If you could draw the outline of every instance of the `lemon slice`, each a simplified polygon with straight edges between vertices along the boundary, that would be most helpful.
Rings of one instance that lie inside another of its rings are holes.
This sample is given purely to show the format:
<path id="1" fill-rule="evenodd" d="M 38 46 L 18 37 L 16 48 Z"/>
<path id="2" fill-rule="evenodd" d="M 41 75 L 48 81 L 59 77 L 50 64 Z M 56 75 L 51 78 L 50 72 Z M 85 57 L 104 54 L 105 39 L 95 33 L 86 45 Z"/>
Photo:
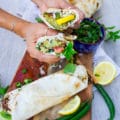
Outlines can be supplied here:
<path id="1" fill-rule="evenodd" d="M 63 18 L 57 19 L 56 21 L 58 25 L 61 25 L 75 19 L 75 15 L 70 15 L 68 16 L 67 16 Z"/>
<path id="2" fill-rule="evenodd" d="M 58 113 L 62 115 L 68 115 L 73 113 L 76 112 L 80 105 L 81 101 L 80 97 L 78 96 L 76 96 L 68 102 L 63 108 L 64 109 L 61 109 Z"/>
<path id="3" fill-rule="evenodd" d="M 97 65 L 94 70 L 94 74 L 96 78 L 95 84 L 96 83 L 98 83 L 102 85 L 106 85 L 112 82 L 114 79 L 116 75 L 116 69 L 114 65 L 112 63 L 105 61 L 106 62 L 102 62 Z"/>

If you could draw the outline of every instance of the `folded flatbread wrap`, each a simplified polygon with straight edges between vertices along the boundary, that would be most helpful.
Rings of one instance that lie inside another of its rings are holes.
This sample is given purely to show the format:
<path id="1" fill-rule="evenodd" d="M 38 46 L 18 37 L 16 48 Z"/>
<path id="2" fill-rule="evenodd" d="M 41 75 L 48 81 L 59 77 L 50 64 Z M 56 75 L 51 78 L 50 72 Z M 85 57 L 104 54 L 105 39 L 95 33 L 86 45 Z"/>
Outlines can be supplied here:
<path id="1" fill-rule="evenodd" d="M 88 85 L 88 76 L 86 70 L 84 66 L 78 65 L 80 66 L 77 66 L 75 71 L 73 75 L 66 74 L 61 71 L 50 75 L 42 78 L 29 84 L 24 86 L 20 89 L 17 89 L 10 92 L 5 95 L 3 102 L 4 102 L 4 100 L 7 105 L 7 109 L 5 108 L 11 115 L 12 116 L 12 120 L 26 120 L 35 115 L 47 109 L 60 103 L 61 103 L 66 100 L 70 97 L 81 91 L 87 87 Z"/>
<path id="2" fill-rule="evenodd" d="M 79 20 L 79 15 L 77 11 L 73 9 L 63 9 L 49 8 L 46 12 L 40 15 L 40 17 L 44 22 L 45 23 L 51 28 L 53 29 L 60 30 L 60 31 L 65 30 L 70 27 L 73 27 L 75 23 Z M 61 19 L 62 18 L 64 19 Z"/>
<path id="3" fill-rule="evenodd" d="M 85 17 L 89 18 L 90 17 L 100 8 L 103 2 L 103 0 L 67 0 L 67 1 L 80 9 L 85 15 Z"/>
<path id="4" fill-rule="evenodd" d="M 40 37 L 37 42 L 36 44 L 36 48 L 41 51 L 41 52 L 46 53 L 53 55 L 56 55 L 60 57 L 60 58 L 64 58 L 64 55 L 62 53 L 64 50 L 66 46 L 69 42 L 74 40 L 75 38 L 76 40 L 76 36 L 68 35 L 70 36 L 65 36 L 64 34 L 60 33 L 59 34 L 52 36 L 48 36 Z"/>

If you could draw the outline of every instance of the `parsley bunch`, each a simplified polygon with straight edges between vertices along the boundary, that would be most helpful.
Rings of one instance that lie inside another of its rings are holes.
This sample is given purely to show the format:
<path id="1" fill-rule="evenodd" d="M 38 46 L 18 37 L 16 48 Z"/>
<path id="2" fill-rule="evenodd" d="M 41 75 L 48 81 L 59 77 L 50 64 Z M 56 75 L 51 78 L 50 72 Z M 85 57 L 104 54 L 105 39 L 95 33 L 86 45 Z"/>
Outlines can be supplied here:
<path id="1" fill-rule="evenodd" d="M 101 25 L 97 24 L 95 20 L 93 21 L 91 21 L 86 19 L 82 21 L 79 28 L 74 30 L 74 35 L 75 33 L 78 37 L 77 40 L 78 40 L 85 43 L 93 43 L 97 42 L 100 38 L 101 37 L 102 37 Z"/>
<path id="2" fill-rule="evenodd" d="M 8 86 L 6 87 L 2 87 L 0 84 L 0 96 L 4 96 L 6 93 L 9 87 Z"/>

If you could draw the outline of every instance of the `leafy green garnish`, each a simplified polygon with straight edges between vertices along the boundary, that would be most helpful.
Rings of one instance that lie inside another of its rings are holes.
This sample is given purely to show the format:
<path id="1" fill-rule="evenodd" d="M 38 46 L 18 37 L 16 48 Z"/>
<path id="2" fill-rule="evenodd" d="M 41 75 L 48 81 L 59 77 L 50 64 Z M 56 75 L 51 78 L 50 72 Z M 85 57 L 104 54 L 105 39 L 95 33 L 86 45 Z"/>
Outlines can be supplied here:
<path id="1" fill-rule="evenodd" d="M 85 43 L 96 43 L 100 38 L 101 37 L 102 37 L 101 25 L 97 24 L 96 21 L 83 20 L 83 22 L 81 22 L 80 27 L 78 29 L 74 30 L 74 34 L 75 34 L 78 36 L 77 40 L 78 40 Z"/>
<path id="2" fill-rule="evenodd" d="M 16 85 L 17 88 L 21 88 L 23 86 L 21 82 L 17 82 Z"/>
<path id="3" fill-rule="evenodd" d="M 27 78 L 23 80 L 25 81 L 23 83 L 21 82 L 17 82 L 16 85 L 17 88 L 20 88 L 24 85 L 26 85 L 32 82 L 33 80 L 31 78 Z"/>
<path id="4" fill-rule="evenodd" d="M 33 80 L 31 78 L 27 78 L 25 79 L 24 80 L 24 84 L 28 84 L 32 82 Z"/>
<path id="5" fill-rule="evenodd" d="M 3 88 L 0 84 L 0 96 L 4 96 L 6 93 L 9 87 L 10 86 L 4 87 Z"/>
<path id="6" fill-rule="evenodd" d="M 12 118 L 10 114 L 5 111 L 1 111 L 0 114 L 0 119 L 2 117 L 3 120 L 12 120 Z"/>
<path id="7" fill-rule="evenodd" d="M 57 12 L 55 13 L 56 19 L 59 19 L 61 17 L 59 12 Z"/>
<path id="8" fill-rule="evenodd" d="M 73 55 L 77 53 L 74 49 L 73 47 L 73 43 L 71 42 L 69 42 L 67 46 L 65 48 L 63 52 L 63 54 L 66 58 L 69 62 L 73 57 Z"/>
<path id="9" fill-rule="evenodd" d="M 105 30 L 110 30 L 115 28 L 115 26 L 111 26 L 109 27 L 105 27 Z"/>
<path id="10" fill-rule="evenodd" d="M 69 74 L 73 74 L 74 73 L 76 69 L 76 65 L 71 63 L 69 63 L 64 67 L 64 71 L 63 69 L 64 73 Z"/>
<path id="11" fill-rule="evenodd" d="M 43 23 L 43 21 L 40 17 L 36 17 L 35 20 L 39 23 Z"/>
<path id="12" fill-rule="evenodd" d="M 120 39 L 120 30 L 115 30 L 115 26 L 110 26 L 112 27 L 105 27 L 106 33 L 107 33 L 106 37 L 106 41 L 110 40 L 115 42 L 116 41 Z"/>
<path id="13" fill-rule="evenodd" d="M 22 73 L 25 74 L 27 73 L 27 69 L 25 67 L 23 70 L 22 68 Z"/>

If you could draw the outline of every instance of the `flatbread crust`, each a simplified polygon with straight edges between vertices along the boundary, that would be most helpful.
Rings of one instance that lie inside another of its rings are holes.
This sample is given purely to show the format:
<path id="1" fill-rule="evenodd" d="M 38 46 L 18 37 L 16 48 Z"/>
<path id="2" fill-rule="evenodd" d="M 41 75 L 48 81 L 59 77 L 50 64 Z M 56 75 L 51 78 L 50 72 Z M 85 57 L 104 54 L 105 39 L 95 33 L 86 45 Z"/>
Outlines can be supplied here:
<path id="1" fill-rule="evenodd" d="M 85 17 L 90 18 L 101 6 L 103 2 L 103 0 L 67 0 L 67 1 L 77 7 L 82 11 L 83 11 L 83 12 L 85 15 Z"/>
<path id="2" fill-rule="evenodd" d="M 79 14 L 76 10 L 68 8 L 69 9 L 60 9 L 54 8 L 50 8 L 45 12 L 48 13 L 54 13 L 59 12 L 59 13 L 63 12 L 67 14 L 72 13 L 76 15 L 75 20 L 74 20 L 67 25 L 68 26 L 61 28 L 63 29 L 59 29 L 62 30 L 60 31 L 65 30 L 70 27 L 73 27 L 75 23 L 79 20 Z M 40 17 L 46 25 L 53 29 L 57 29 L 49 23 L 45 18 L 42 13 L 41 15 L 40 13 Z"/>
<path id="3" fill-rule="evenodd" d="M 51 107 L 63 102 L 72 96 L 78 93 L 84 89 L 87 88 L 88 84 L 88 77 L 87 72 L 84 66 L 80 65 L 78 65 L 73 75 L 66 74 L 61 71 L 45 77 L 41 78 L 40 79 L 22 87 L 21 89 L 17 89 L 10 92 L 5 95 L 4 100 L 6 99 L 8 100 L 7 103 L 9 110 L 6 112 L 9 112 L 12 116 L 12 120 L 24 120 L 28 119 L 33 116 Z"/>

